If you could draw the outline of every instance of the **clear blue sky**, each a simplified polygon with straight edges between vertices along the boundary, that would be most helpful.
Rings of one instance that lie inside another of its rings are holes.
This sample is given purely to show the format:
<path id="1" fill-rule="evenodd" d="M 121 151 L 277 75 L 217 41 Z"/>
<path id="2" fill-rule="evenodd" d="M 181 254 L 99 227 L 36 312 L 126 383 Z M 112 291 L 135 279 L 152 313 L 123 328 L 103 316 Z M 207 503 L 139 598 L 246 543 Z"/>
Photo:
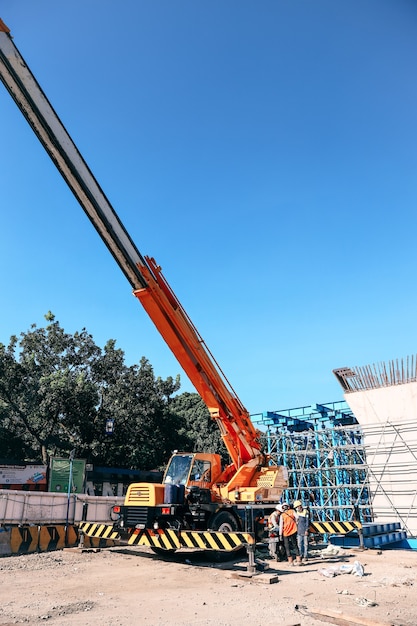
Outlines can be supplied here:
<path id="1" fill-rule="evenodd" d="M 417 291 L 414 281 L 417 273 L 417 3 L 413 0 L 124 0 L 74 0 L 64 3 L 50 0 L 2 0 L 1 17 L 10 28 L 16 44 L 142 253 L 156 257 L 165 275 L 250 413 L 342 400 L 344 395 L 332 373 L 333 368 L 379 362 L 416 353 Z M 130 290 L 130 286 L 2 85 L 0 85 L 1 149 L 0 341 L 7 343 L 11 335 L 45 323 L 44 314 L 50 309 L 68 333 L 86 327 L 100 346 L 113 337 L 131 365 L 146 356 L 159 376 L 182 374 L 182 391 L 194 390 Z"/>

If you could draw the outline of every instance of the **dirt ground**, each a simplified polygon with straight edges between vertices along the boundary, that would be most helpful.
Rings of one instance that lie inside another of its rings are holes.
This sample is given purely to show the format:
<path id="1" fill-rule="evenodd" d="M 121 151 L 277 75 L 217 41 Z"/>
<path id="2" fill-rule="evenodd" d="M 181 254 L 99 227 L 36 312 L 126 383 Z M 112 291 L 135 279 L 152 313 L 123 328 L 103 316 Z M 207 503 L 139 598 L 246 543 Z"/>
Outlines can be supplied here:
<path id="1" fill-rule="evenodd" d="M 49 623 L 54 626 L 78 625 L 91 626 L 143 625 L 148 626 L 207 626 L 262 625 L 303 626 L 333 623 L 349 626 L 358 624 L 408 626 L 417 626 L 416 586 L 417 582 L 417 553 L 412 551 L 376 550 L 355 551 L 338 548 L 339 554 L 331 555 L 316 549 L 308 563 L 299 567 L 267 560 L 267 552 L 256 551 L 257 574 L 249 576 L 246 553 L 220 563 L 206 553 L 181 552 L 170 558 L 160 558 L 147 548 L 122 546 L 102 549 L 98 552 L 71 550 L 0 558 L 1 582 L 0 625 Z M 357 560 L 363 568 L 363 576 L 343 572 L 329 578 L 341 565 L 352 566 Z"/>

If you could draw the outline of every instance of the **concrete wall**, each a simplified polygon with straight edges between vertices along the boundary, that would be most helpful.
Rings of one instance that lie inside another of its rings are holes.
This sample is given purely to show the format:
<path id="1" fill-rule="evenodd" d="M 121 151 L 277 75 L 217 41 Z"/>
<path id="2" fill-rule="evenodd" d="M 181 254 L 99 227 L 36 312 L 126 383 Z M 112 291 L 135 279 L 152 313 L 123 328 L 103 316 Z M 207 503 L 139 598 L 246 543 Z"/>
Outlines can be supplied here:
<path id="1" fill-rule="evenodd" d="M 68 494 L 14 490 L 0 490 L 0 555 L 20 554 L 61 549 L 65 547 L 77 546 L 79 542 L 78 523 L 84 520 L 105 524 L 112 524 L 112 506 L 116 504 L 123 504 L 124 498 L 115 496 L 91 496 L 84 494 L 71 494 L 68 500 Z M 115 545 L 115 541 L 83 537 L 84 547 L 97 547 Z"/>
<path id="2" fill-rule="evenodd" d="M 345 393 L 345 399 L 363 429 L 367 461 L 369 467 L 373 509 L 376 522 L 400 521 L 409 537 L 417 537 L 417 382 L 410 382 L 401 384 L 373 389 Z"/>
<path id="3" fill-rule="evenodd" d="M 124 498 L 115 496 L 90 496 L 86 494 L 71 494 L 69 500 L 67 494 L 46 492 L 26 492 L 18 490 L 0 490 L 0 525 L 15 524 L 21 525 L 30 524 L 64 524 L 68 523 L 75 524 L 83 520 L 99 523 L 112 523 L 111 509 L 114 504 L 123 504 Z"/>

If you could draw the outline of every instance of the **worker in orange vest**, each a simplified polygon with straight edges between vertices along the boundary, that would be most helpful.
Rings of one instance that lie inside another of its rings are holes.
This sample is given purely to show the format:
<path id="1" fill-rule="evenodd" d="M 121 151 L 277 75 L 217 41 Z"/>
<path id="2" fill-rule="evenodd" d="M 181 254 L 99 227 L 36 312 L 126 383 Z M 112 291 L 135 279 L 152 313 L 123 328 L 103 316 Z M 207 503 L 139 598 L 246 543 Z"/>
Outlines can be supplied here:
<path id="1" fill-rule="evenodd" d="M 282 512 L 280 516 L 279 534 L 283 541 L 287 557 L 289 563 L 294 564 L 293 554 L 295 554 L 297 564 L 301 565 L 301 560 L 297 542 L 297 523 L 295 513 L 293 509 L 290 509 L 289 503 L 285 502 L 282 505 Z"/>

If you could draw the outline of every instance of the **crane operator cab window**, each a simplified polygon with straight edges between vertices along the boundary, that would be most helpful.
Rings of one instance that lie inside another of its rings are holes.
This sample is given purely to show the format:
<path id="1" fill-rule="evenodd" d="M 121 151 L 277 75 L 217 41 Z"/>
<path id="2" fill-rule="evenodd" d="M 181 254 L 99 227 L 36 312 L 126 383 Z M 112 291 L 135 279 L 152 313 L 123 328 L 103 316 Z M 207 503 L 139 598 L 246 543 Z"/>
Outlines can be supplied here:
<path id="1" fill-rule="evenodd" d="M 193 455 L 187 455 L 175 454 L 171 459 L 166 471 L 164 479 L 164 483 L 180 485 L 185 485 L 187 484 L 193 459 Z"/>
<path id="2" fill-rule="evenodd" d="M 191 470 L 190 479 L 191 482 L 211 482 L 211 464 L 209 460 L 196 459 L 194 462 Z"/>
<path id="3" fill-rule="evenodd" d="M 189 483 L 198 483 L 205 482 L 209 483 L 211 480 L 211 461 L 196 458 L 191 454 L 174 454 L 171 459 L 167 468 L 163 482 L 169 484 L 182 485 L 186 485 Z"/>

